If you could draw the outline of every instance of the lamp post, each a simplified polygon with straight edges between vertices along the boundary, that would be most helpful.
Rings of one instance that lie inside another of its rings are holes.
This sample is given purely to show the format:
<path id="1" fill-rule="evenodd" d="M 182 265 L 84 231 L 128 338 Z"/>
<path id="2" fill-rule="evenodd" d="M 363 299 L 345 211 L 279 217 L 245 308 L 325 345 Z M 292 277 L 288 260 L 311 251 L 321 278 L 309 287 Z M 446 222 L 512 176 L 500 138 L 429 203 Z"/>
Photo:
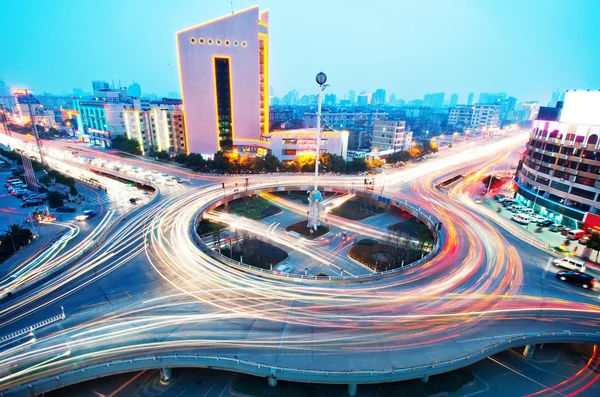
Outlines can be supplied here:
<path id="1" fill-rule="evenodd" d="M 323 72 L 319 72 L 316 76 L 316 81 L 319 86 L 318 100 L 317 119 L 316 144 L 315 153 L 315 165 L 314 188 L 309 194 L 309 206 L 308 227 L 316 231 L 320 222 L 320 202 L 322 198 L 322 194 L 318 190 L 318 175 L 319 161 L 321 137 L 320 138 L 321 128 L 321 119 L 322 97 L 323 91 L 329 85 L 326 85 L 327 77 Z"/>
<path id="2" fill-rule="evenodd" d="M 28 89 L 15 89 L 12 94 L 24 94 L 27 100 L 28 108 L 31 117 L 31 121 L 37 145 L 39 151 L 41 164 L 45 167 L 47 165 L 45 159 L 42 148 L 41 140 L 40 140 L 35 121 L 35 117 L 32 111 L 31 104 L 31 100 Z"/>

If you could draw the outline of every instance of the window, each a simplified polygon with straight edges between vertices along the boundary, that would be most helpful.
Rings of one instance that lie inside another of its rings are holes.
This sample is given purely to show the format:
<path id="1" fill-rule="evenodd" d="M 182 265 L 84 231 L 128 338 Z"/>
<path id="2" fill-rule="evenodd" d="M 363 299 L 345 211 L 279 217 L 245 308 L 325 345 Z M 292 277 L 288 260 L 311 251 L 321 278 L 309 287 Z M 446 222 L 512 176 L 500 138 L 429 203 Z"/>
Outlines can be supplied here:
<path id="1" fill-rule="evenodd" d="M 211 45 L 213 44 L 213 41 L 210 37 L 207 41 L 208 44 Z"/>
<path id="2" fill-rule="evenodd" d="M 242 41 L 241 45 L 245 48 L 247 46 L 247 42 L 246 41 Z"/>
<path id="3" fill-rule="evenodd" d="M 236 48 L 239 44 L 239 43 L 237 40 L 233 42 L 233 44 Z"/>
<path id="4" fill-rule="evenodd" d="M 198 41 L 199 44 L 205 44 L 205 39 L 203 38 L 199 38 Z"/>
<path id="5" fill-rule="evenodd" d="M 219 39 L 216 40 L 216 45 L 220 46 L 222 43 L 223 42 Z"/>
<path id="6" fill-rule="evenodd" d="M 193 37 L 190 38 L 190 43 L 193 44 L 197 43 L 196 42 L 196 39 Z"/>
<path id="7" fill-rule="evenodd" d="M 297 150 L 295 149 L 284 149 L 282 154 L 287 156 L 291 155 L 295 156 L 297 152 Z"/>
<path id="8" fill-rule="evenodd" d="M 226 46 L 230 46 L 230 41 L 229 40 L 225 40 L 225 44 Z"/>

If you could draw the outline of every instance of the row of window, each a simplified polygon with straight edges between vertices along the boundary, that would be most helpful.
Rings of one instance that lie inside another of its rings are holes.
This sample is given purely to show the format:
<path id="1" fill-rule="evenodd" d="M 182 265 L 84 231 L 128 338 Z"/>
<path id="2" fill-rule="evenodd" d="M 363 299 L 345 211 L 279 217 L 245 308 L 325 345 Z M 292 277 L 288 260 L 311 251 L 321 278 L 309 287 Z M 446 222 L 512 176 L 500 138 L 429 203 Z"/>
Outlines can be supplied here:
<path id="1" fill-rule="evenodd" d="M 233 42 L 227 39 L 228 40 L 224 40 L 218 39 L 214 40 L 211 38 L 206 39 L 204 38 L 198 38 L 192 37 L 190 38 L 190 42 L 191 44 L 195 44 L 197 43 L 202 45 L 205 44 L 211 45 L 215 44 L 218 46 L 220 46 L 224 44 L 225 46 L 229 46 L 233 44 L 234 47 L 238 47 L 240 44 L 243 48 L 247 47 L 247 43 L 248 42 L 244 41 L 239 42 L 238 40 L 234 40 Z"/>

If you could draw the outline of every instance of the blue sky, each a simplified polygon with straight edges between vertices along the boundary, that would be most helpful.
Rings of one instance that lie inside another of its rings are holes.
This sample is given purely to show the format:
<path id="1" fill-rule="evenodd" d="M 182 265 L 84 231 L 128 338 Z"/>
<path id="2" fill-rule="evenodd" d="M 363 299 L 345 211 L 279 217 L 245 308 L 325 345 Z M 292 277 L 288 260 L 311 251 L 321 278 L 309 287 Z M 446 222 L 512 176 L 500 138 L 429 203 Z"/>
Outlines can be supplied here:
<path id="1" fill-rule="evenodd" d="M 520 99 L 547 100 L 554 89 L 600 89 L 600 25 L 596 22 L 600 11 L 599 0 L 412 0 L 263 0 L 259 6 L 270 11 L 270 40 L 271 84 L 277 96 L 282 96 L 294 87 L 303 93 L 317 92 L 313 76 L 321 69 L 329 75 L 330 91 L 342 96 L 350 89 L 370 92 L 381 87 L 403 99 L 421 98 L 425 92 L 458 92 L 462 103 L 469 92 L 506 92 Z M 231 12 L 229 0 L 114 0 L 92 1 L 68 0 L 4 1 L 0 18 L 1 53 L 0 58 L 0 75 L 9 85 L 32 87 L 37 92 L 70 93 L 75 86 L 91 92 L 91 80 L 103 79 L 128 85 L 134 80 L 140 83 L 144 92 L 155 92 L 160 95 L 179 90 L 174 32 Z M 250 0 L 234 0 L 234 9 L 239 10 L 258 3 Z"/>

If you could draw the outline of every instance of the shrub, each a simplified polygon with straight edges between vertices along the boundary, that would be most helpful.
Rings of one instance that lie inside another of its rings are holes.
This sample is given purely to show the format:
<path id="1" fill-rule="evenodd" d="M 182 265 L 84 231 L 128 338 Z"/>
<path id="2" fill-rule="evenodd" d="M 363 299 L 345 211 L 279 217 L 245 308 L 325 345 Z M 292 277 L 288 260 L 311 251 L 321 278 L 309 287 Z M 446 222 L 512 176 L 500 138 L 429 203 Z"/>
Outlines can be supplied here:
<path id="1" fill-rule="evenodd" d="M 362 239 L 356 243 L 357 245 L 372 246 L 377 244 L 379 243 L 375 240 L 371 239 Z"/>

